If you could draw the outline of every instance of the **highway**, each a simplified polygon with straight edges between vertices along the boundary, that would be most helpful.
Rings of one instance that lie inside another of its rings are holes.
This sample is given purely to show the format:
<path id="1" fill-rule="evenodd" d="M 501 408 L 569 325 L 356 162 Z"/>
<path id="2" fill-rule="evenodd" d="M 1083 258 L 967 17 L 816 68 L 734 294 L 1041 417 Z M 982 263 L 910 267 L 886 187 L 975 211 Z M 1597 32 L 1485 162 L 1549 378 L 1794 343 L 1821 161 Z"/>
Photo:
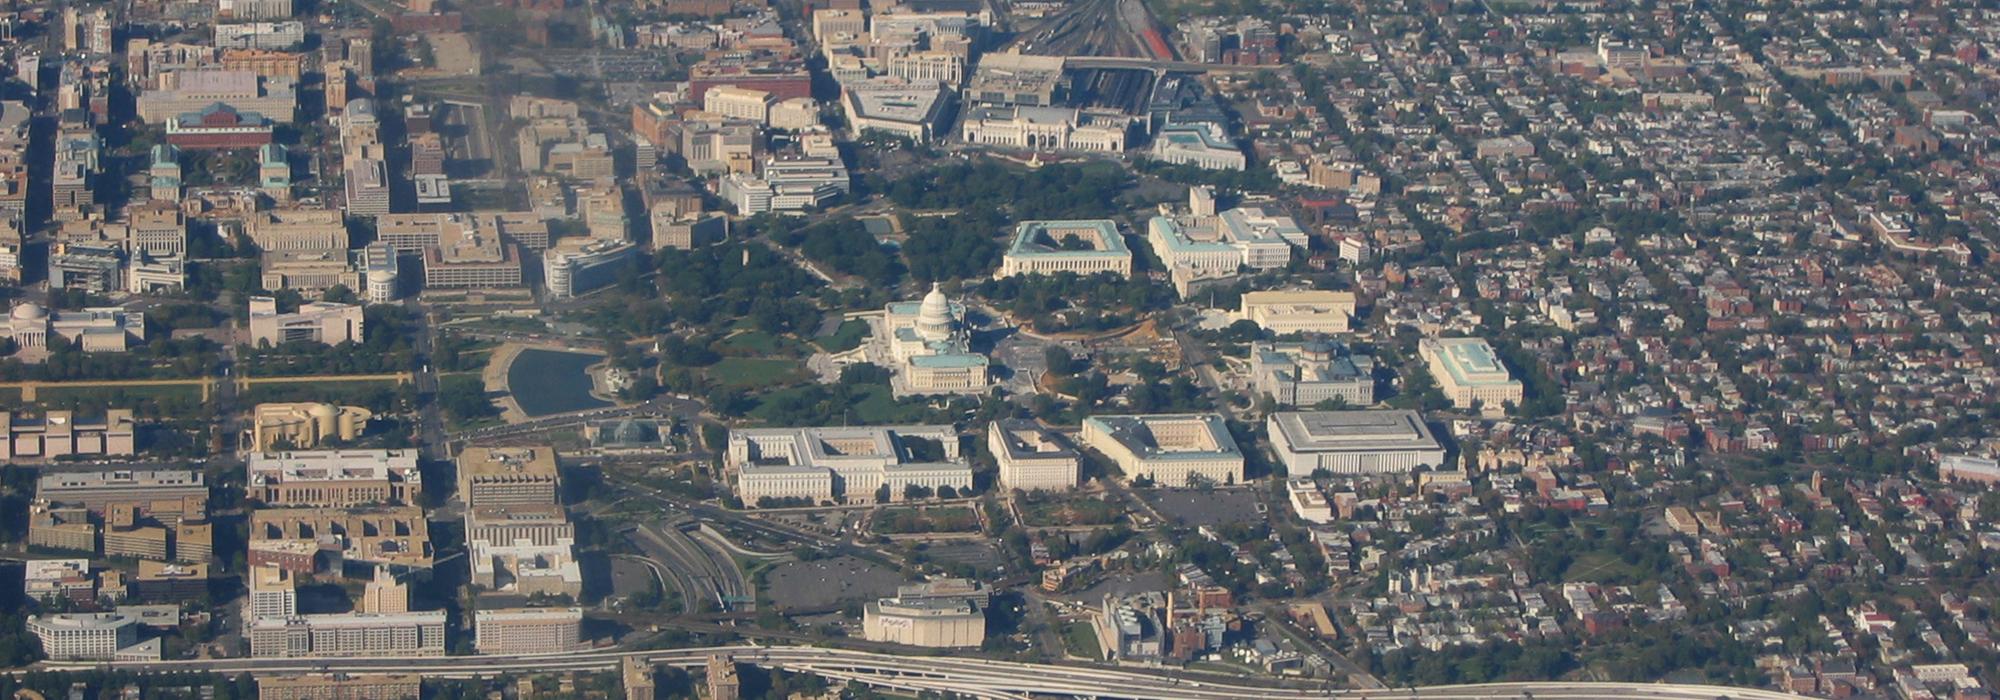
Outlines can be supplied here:
<path id="1" fill-rule="evenodd" d="M 624 657 L 636 657 L 653 664 L 692 667 L 703 666 L 711 654 L 727 654 L 739 663 L 821 675 L 835 681 L 856 681 L 897 690 L 951 692 L 982 698 L 1078 697 L 1141 700 L 1306 700 L 1315 698 L 1445 700 L 1499 700 L 1503 699 L 1582 700 L 1646 698 L 1657 700 L 1791 700 L 1797 697 L 1774 691 L 1701 685 L 1537 682 L 1378 690 L 1342 690 L 1318 688 L 1285 688 L 1199 679 L 1121 669 L 1022 663 L 960 657 L 895 655 L 832 648 L 730 646 L 646 651 L 594 651 L 569 654 L 411 658 L 232 659 L 137 662 L 45 662 L 37 667 L 44 670 L 182 671 L 280 673 L 284 672 L 415 673 L 438 677 L 490 676 L 513 672 L 614 670 Z"/>

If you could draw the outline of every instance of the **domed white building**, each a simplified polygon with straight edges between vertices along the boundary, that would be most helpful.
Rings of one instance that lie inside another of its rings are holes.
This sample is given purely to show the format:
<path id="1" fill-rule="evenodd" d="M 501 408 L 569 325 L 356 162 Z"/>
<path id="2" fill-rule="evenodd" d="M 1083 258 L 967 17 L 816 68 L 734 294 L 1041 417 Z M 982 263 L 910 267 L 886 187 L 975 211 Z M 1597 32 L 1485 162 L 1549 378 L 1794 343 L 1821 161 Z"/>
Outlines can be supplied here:
<path id="1" fill-rule="evenodd" d="M 983 393 L 990 387 L 989 358 L 971 351 L 969 331 L 964 324 L 964 306 L 947 298 L 943 291 L 935 284 L 921 302 L 893 302 L 886 307 L 883 332 L 887 337 L 887 363 L 895 377 L 894 386 L 898 395 Z"/>
<path id="2" fill-rule="evenodd" d="M 28 362 L 39 362 L 46 359 L 52 346 L 57 343 L 72 343 L 87 352 L 123 352 L 132 344 L 145 341 L 144 316 L 142 312 L 130 312 L 118 307 L 98 307 L 68 312 L 52 312 L 35 302 L 24 302 L 13 307 L 7 315 L 8 335 L 17 350 L 14 356 Z"/>

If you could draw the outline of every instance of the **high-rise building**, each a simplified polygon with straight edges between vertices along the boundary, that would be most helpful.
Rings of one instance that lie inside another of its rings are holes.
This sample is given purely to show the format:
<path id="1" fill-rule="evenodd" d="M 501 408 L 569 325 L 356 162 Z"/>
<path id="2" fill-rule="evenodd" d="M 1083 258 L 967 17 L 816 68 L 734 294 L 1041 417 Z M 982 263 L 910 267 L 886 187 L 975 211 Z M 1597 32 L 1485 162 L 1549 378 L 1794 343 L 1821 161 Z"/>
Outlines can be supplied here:
<path id="1" fill-rule="evenodd" d="M 298 615 L 296 585 L 291 572 L 279 567 L 266 565 L 251 568 L 247 613 L 245 617 L 246 624 L 265 618 L 285 619 Z"/>
<path id="2" fill-rule="evenodd" d="M 387 568 L 378 567 L 372 580 L 366 584 L 358 611 L 363 613 L 382 614 L 395 614 L 409 612 L 409 589 L 407 584 L 397 580 Z"/>

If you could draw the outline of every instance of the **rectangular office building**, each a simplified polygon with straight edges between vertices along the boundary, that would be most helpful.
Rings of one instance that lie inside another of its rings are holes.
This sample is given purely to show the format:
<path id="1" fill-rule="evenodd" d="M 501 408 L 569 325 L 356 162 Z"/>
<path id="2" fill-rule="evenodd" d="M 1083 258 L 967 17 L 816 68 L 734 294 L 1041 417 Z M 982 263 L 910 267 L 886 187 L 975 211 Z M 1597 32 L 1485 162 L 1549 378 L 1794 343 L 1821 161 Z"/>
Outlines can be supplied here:
<path id="1" fill-rule="evenodd" d="M 1357 411 L 1284 412 L 1272 414 L 1267 420 L 1267 429 L 1274 450 L 1291 475 L 1302 476 L 1322 469 L 1335 474 L 1375 474 L 1406 473 L 1421 467 L 1442 468 L 1446 451 L 1416 411 L 1407 410 L 1365 410 Z"/>

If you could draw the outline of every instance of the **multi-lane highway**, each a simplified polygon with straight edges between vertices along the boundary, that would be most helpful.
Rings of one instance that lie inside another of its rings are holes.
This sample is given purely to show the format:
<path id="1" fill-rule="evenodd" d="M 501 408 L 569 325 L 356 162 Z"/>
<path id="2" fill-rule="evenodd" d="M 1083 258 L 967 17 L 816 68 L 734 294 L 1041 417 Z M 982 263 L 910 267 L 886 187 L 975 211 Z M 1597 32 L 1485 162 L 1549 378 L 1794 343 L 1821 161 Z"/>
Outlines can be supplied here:
<path id="1" fill-rule="evenodd" d="M 276 673 L 293 672 L 405 672 L 437 677 L 493 676 L 511 672 L 586 671 L 615 669 L 624 657 L 637 657 L 653 664 L 692 667 L 704 665 L 712 654 L 725 654 L 738 663 L 821 675 L 835 681 L 855 681 L 898 690 L 950 692 L 982 698 L 1078 697 L 1141 700 L 1281 700 L 1338 699 L 1487 700 L 1534 698 L 1549 700 L 1651 699 L 1656 700 L 1791 700 L 1797 697 L 1773 691 L 1702 685 L 1536 682 L 1382 690 L 1342 690 L 1301 686 L 1281 687 L 1122 669 L 1021 663 L 971 658 L 895 655 L 832 648 L 735 646 L 643 651 L 599 651 L 552 655 L 439 657 L 425 658 L 231 659 L 110 663 L 54 662 L 41 665 L 50 670 L 105 668 L 132 671 L 187 671 Z"/>

